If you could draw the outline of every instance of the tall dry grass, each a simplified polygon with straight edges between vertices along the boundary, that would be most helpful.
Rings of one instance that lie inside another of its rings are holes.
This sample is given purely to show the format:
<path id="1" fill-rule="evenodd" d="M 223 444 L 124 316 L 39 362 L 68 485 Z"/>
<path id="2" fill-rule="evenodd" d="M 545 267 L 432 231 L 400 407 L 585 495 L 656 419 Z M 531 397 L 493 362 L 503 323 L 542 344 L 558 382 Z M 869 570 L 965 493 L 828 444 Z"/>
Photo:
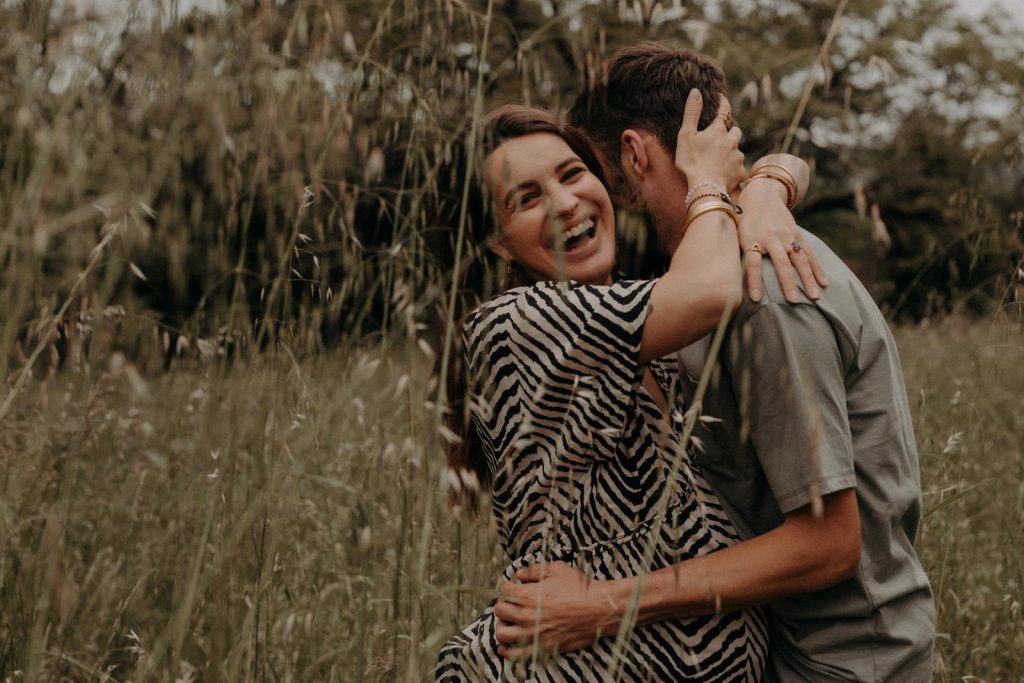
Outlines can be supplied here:
<path id="1" fill-rule="evenodd" d="M 133 3 L 130 31 L 64 1 L 0 2 L 0 374 L 7 380 L 0 395 L 0 676 L 5 680 L 426 680 L 439 645 L 487 603 L 501 564 L 488 525 L 450 517 L 442 504 L 446 472 L 437 438 L 438 406 L 428 402 L 437 345 L 426 341 L 434 318 L 453 315 L 450 273 L 466 216 L 439 226 L 430 212 L 444 197 L 458 210 L 466 187 L 446 184 L 445 162 L 473 166 L 472 129 L 484 105 L 509 98 L 564 105 L 566 65 L 575 58 L 585 76 L 611 43 L 668 31 L 691 37 L 714 26 L 654 22 L 654 4 L 592 6 L 591 28 L 574 35 L 564 14 L 548 17 L 527 2 L 517 17 L 487 2 L 241 2 L 216 15 L 176 16 L 173 3 Z M 1019 321 L 987 326 L 957 321 L 899 330 L 922 450 L 927 509 L 920 547 L 940 599 L 939 679 L 1018 680 L 1024 627 L 1020 617 L 1021 449 Z M 756 131 L 793 112 L 763 96 L 747 103 Z M 811 47 L 793 52 L 812 61 L 822 37 L 811 31 Z M 835 8 L 817 8 L 827 23 Z"/>
<path id="2" fill-rule="evenodd" d="M 146 379 L 120 355 L 104 369 L 70 371 L 34 385 L 23 394 L 0 434 L 0 669 L 9 680 L 427 680 L 439 646 L 491 600 L 502 562 L 487 523 L 452 518 L 443 506 L 446 470 L 433 434 L 433 407 L 423 401 L 431 360 L 412 343 L 355 354 L 330 354 L 296 363 L 282 355 L 228 370 L 216 361 Z M 925 328 L 901 328 L 898 333 L 920 447 L 926 510 L 918 546 L 936 592 L 939 618 L 936 680 L 955 681 L 968 674 L 990 681 L 1020 681 L 1024 626 L 1021 610 L 1024 464 L 1019 388 L 1024 380 L 1020 323 L 986 325 L 952 320 Z"/>

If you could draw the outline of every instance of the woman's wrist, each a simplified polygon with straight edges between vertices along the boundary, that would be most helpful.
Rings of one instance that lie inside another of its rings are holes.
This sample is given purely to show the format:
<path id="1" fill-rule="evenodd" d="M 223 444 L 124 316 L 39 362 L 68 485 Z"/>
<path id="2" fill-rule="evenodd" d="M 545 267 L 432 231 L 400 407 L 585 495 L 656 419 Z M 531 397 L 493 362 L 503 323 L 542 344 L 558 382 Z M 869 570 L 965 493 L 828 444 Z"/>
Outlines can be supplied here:
<path id="1" fill-rule="evenodd" d="M 756 178 L 762 184 L 766 184 L 769 180 L 780 186 L 780 192 L 787 191 L 790 199 L 787 203 L 792 207 L 803 199 L 809 187 L 810 179 L 810 166 L 804 161 L 792 154 L 770 154 L 760 158 L 751 166 L 749 183 Z"/>
<path id="2" fill-rule="evenodd" d="M 764 192 L 773 194 L 778 196 L 782 202 L 788 206 L 791 193 L 785 184 L 781 180 L 764 175 L 760 175 L 756 176 L 752 175 L 744 184 L 742 195 L 748 197 L 758 192 Z"/>

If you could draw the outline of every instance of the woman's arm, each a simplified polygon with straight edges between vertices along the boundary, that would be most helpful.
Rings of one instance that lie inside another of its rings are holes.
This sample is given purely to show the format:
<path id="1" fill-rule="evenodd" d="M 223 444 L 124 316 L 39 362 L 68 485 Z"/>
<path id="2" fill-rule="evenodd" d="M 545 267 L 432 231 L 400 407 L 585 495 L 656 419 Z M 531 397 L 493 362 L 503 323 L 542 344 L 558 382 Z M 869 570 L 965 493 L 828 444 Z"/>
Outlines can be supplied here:
<path id="1" fill-rule="evenodd" d="M 810 177 L 810 168 L 807 163 L 795 155 L 780 153 L 765 155 L 758 160 L 750 167 L 750 178 L 746 181 L 745 187 L 757 182 L 771 181 L 765 184 L 774 186 L 781 197 L 785 199 L 787 208 L 791 209 L 804 198 L 809 187 Z M 791 188 L 786 186 L 792 184 Z"/>
<path id="2" fill-rule="evenodd" d="M 801 242 L 801 235 L 790 209 L 805 196 L 810 183 L 810 169 L 806 162 L 790 154 L 773 154 L 760 158 L 751 168 L 751 179 L 745 184 L 737 202 L 744 210 L 740 218 L 739 235 L 740 245 L 745 255 L 744 264 L 748 294 L 753 301 L 759 301 L 762 293 L 762 257 L 771 258 L 787 301 L 794 303 L 800 301 L 800 292 L 792 271 L 783 265 L 788 261 L 796 271 L 807 296 L 812 299 L 820 298 L 820 287 L 827 287 L 827 278 L 812 250 L 801 243 L 798 251 L 791 248 L 794 242 Z M 764 239 L 764 234 L 775 234 L 775 239 Z"/>
<path id="3" fill-rule="evenodd" d="M 740 303 L 739 250 L 734 213 L 715 210 L 703 213 L 679 228 L 684 233 L 673 255 L 668 269 L 651 291 L 651 310 L 645 323 L 639 354 L 642 363 L 682 348 L 712 331 L 726 311 L 730 312 Z M 697 182 L 706 181 L 725 188 L 736 187 L 745 174 L 738 145 L 741 134 L 737 127 L 728 132 L 721 116 L 701 132 L 696 130 L 703 103 L 699 91 L 692 90 L 687 100 L 677 146 L 675 164 L 693 188 Z M 716 203 L 712 197 L 691 206 L 689 217 Z M 730 107 L 724 97 L 718 113 L 724 117 Z"/>

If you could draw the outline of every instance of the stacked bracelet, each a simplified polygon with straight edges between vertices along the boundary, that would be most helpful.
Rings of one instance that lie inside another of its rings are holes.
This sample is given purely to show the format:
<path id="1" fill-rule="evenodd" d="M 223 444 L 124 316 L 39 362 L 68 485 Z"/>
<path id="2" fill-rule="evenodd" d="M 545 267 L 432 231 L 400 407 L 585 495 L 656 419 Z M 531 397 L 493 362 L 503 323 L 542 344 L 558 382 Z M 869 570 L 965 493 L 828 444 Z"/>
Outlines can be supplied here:
<path id="1" fill-rule="evenodd" d="M 695 196 L 698 190 L 704 187 L 708 187 L 715 191 L 715 195 L 727 194 L 726 188 L 720 184 L 710 181 L 701 181 L 691 186 L 685 198 L 685 205 L 687 212 L 695 200 Z"/>
<path id="2" fill-rule="evenodd" d="M 684 236 L 689 227 L 696 219 L 705 214 L 717 211 L 721 211 L 727 214 L 734 224 L 738 227 L 738 223 L 733 205 L 724 201 L 710 201 L 704 203 L 689 211 L 682 231 Z"/>
<path id="3" fill-rule="evenodd" d="M 727 192 L 713 193 L 700 193 L 685 205 L 687 213 L 697 201 L 703 198 L 716 198 L 730 206 L 733 212 L 738 215 L 743 213 L 743 209 L 737 204 Z"/>
<path id="4" fill-rule="evenodd" d="M 787 208 L 791 209 L 795 206 L 798 193 L 796 181 L 788 169 L 783 165 L 772 163 L 766 163 L 753 169 L 752 173 L 748 179 L 744 182 L 744 187 L 751 181 L 757 178 L 768 178 L 776 180 L 784 185 L 787 192 L 787 199 L 786 204 Z"/>

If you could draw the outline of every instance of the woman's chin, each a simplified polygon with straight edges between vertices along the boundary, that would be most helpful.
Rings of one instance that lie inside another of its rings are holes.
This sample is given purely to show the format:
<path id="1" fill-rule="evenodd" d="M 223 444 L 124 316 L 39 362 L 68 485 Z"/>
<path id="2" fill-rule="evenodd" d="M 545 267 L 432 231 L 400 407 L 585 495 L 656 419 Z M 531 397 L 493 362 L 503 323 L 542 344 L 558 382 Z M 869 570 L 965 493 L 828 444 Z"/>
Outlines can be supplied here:
<path id="1" fill-rule="evenodd" d="M 614 264 L 614 253 L 611 258 L 603 258 L 595 257 L 579 263 L 567 263 L 566 272 L 567 278 L 587 285 L 602 285 L 609 284 L 611 280 L 611 274 Z"/>

